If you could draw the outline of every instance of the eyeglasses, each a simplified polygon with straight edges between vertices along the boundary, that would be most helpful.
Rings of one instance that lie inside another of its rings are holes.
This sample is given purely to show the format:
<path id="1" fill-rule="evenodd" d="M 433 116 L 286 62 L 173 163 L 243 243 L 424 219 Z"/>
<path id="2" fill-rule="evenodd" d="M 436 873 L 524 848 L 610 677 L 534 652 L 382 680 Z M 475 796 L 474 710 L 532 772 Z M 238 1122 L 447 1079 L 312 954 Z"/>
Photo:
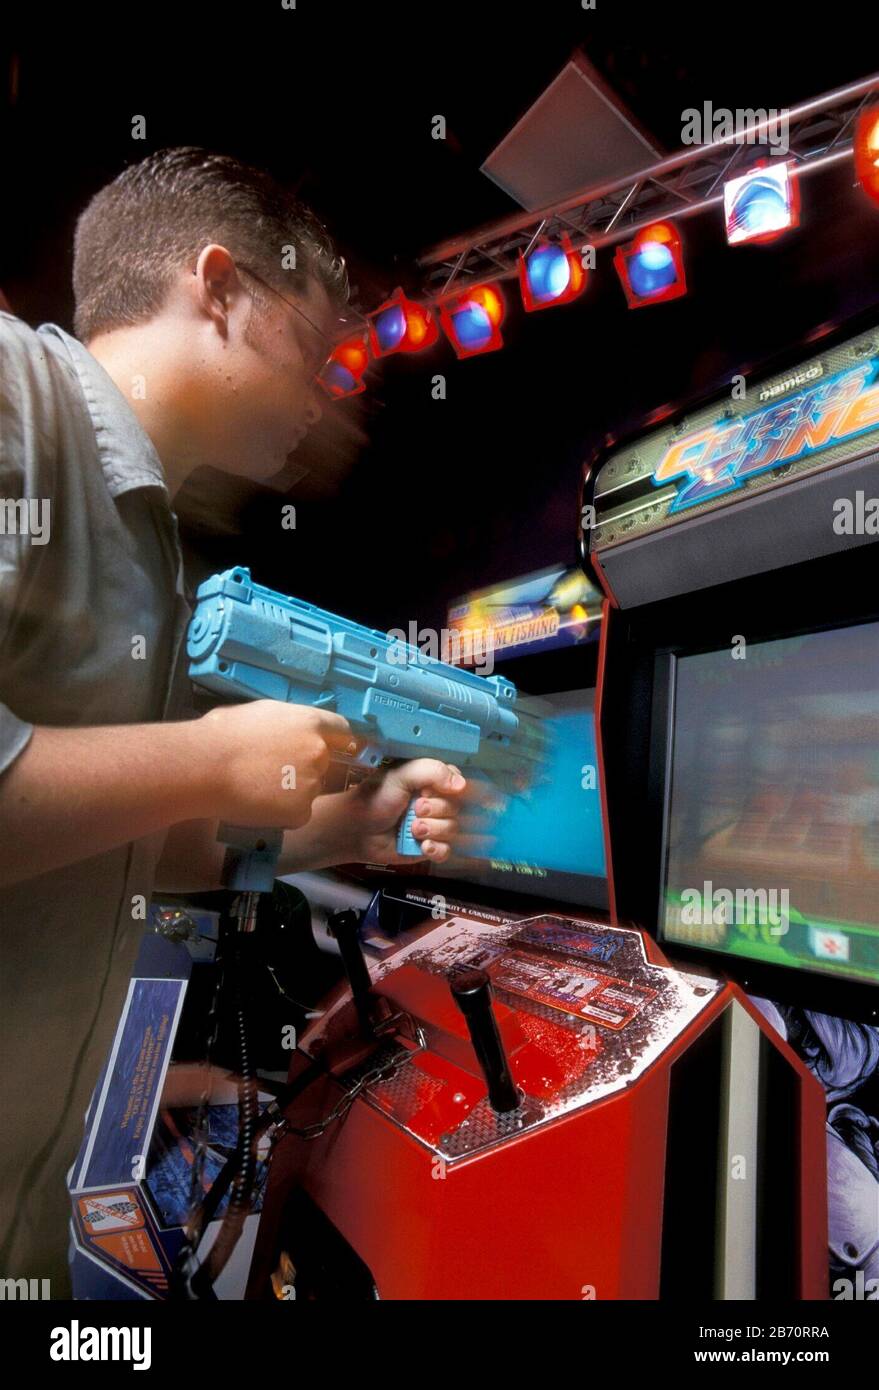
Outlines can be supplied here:
<path id="1" fill-rule="evenodd" d="M 296 303 L 288 299 L 278 291 L 251 268 L 240 262 L 236 262 L 237 268 L 249 275 L 297 313 L 322 340 L 326 347 L 313 371 L 314 379 L 318 379 L 336 346 L 335 342 L 305 314 Z"/>

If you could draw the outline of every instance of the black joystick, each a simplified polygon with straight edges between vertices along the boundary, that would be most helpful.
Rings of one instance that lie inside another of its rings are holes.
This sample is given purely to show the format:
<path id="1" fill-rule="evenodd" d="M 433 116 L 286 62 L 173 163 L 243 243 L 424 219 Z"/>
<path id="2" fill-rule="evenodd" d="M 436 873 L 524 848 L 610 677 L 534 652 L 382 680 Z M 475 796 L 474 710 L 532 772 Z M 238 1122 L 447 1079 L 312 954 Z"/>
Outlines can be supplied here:
<path id="1" fill-rule="evenodd" d="M 491 1002 L 491 990 L 489 978 L 484 971 L 473 968 L 460 968 L 450 973 L 449 982 L 453 997 L 464 1015 L 476 1055 L 486 1079 L 490 1104 L 495 1111 L 503 1113 L 516 1109 L 520 1103 L 520 1097 L 511 1074 Z"/>
<path id="2" fill-rule="evenodd" d="M 361 1031 L 364 1037 L 374 1037 L 373 1008 L 376 1001 L 371 988 L 371 980 L 359 940 L 359 914 L 351 908 L 331 913 L 328 920 L 330 928 L 338 943 L 342 961 L 349 983 Z"/>

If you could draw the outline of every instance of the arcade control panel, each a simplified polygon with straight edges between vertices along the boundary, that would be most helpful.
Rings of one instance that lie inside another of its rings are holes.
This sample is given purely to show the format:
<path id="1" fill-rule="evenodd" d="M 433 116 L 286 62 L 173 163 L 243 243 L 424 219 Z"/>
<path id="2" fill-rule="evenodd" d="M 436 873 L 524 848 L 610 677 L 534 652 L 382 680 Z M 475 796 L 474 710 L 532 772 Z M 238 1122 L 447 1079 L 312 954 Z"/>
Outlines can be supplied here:
<path id="1" fill-rule="evenodd" d="M 486 920 L 474 908 L 419 927 L 400 949 L 368 969 L 359 946 L 357 913 L 342 910 L 332 922 L 350 984 L 305 1033 L 291 1062 L 289 1089 L 295 1093 L 273 1152 L 248 1298 L 457 1300 L 691 1297 L 694 1287 L 737 1298 L 770 1285 L 794 1297 L 826 1296 L 826 1233 L 820 1209 L 824 1117 L 821 1088 L 802 1065 L 780 1055 L 770 1027 L 721 980 L 671 967 L 648 937 L 634 929 L 549 913 L 513 920 Z M 741 1032 L 770 1056 L 767 1086 L 756 1082 L 751 1109 L 766 1100 L 771 1132 L 764 1157 L 753 1156 L 772 1219 L 785 1225 L 777 1240 L 764 1241 L 755 1262 L 734 1233 L 744 1222 L 725 1190 L 730 1155 L 744 1152 L 753 1114 L 740 1114 L 743 1087 L 729 1085 Z M 802 1213 L 815 1209 L 817 1219 L 805 1230 Z"/>
<path id="2" fill-rule="evenodd" d="M 399 1023 L 385 1043 L 390 1074 L 367 1085 L 359 1095 L 389 1121 L 451 1164 L 526 1133 L 545 1122 L 564 1116 L 631 1086 L 715 998 L 722 985 L 717 981 L 648 962 L 640 932 L 548 914 L 501 925 L 460 917 L 450 919 L 373 969 L 370 987 L 374 1018 L 383 1013 Z M 342 1000 L 303 1038 L 303 1050 L 311 1052 L 337 1031 Z M 352 1087 L 381 1060 L 374 1054 L 338 1079 Z"/>

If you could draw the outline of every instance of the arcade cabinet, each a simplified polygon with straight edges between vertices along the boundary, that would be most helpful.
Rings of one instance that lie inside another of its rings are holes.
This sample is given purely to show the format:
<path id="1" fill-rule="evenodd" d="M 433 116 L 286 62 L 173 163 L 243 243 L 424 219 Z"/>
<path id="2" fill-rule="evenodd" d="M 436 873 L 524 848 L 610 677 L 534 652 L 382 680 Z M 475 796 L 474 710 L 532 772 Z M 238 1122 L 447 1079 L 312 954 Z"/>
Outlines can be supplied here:
<path id="1" fill-rule="evenodd" d="M 596 522 L 585 539 L 594 574 L 608 597 L 602 733 L 617 912 L 646 926 L 675 965 L 715 972 L 751 996 L 820 1079 L 826 1094 L 829 1265 L 835 1297 L 876 1297 L 879 1198 L 867 1111 L 856 1103 L 858 1089 L 875 1083 L 879 969 L 879 593 L 876 581 L 879 528 L 879 332 L 873 327 L 853 334 L 850 327 L 780 365 L 776 374 L 748 383 L 744 400 L 718 399 L 616 448 L 598 461 L 588 487 Z"/>
<path id="2" fill-rule="evenodd" d="M 338 911 L 329 916 L 349 978 L 301 1038 L 288 1078 L 298 1090 L 273 1151 L 247 1296 L 259 1299 L 691 1299 L 694 1287 L 718 1298 L 827 1297 L 823 1098 L 819 1084 L 752 1003 L 716 969 L 671 965 L 650 935 L 614 908 L 601 710 L 608 654 L 608 605 L 582 575 L 524 576 L 498 597 L 483 593 L 452 611 L 464 624 L 475 612 L 504 614 L 497 653 L 500 672 L 543 701 L 554 735 L 546 778 L 498 814 L 487 857 L 469 856 L 416 875 L 369 865 L 360 876 L 375 892 L 368 912 Z M 535 609 L 547 616 L 571 584 L 579 598 L 554 620 L 535 625 Z M 363 942 L 376 940 L 376 930 L 397 945 L 377 958 Z"/>

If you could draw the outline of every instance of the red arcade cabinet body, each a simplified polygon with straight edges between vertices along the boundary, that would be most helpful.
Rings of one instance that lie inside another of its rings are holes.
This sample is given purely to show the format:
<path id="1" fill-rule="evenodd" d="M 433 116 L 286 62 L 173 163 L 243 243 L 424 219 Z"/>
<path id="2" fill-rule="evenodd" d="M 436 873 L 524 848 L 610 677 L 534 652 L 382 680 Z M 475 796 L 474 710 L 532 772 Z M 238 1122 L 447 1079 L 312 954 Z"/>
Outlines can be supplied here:
<path id="1" fill-rule="evenodd" d="M 641 932 L 548 914 L 501 925 L 460 915 L 433 927 L 372 971 L 372 995 L 355 1010 L 347 991 L 303 1040 L 290 1077 L 318 1055 L 335 1074 L 313 1083 L 287 1113 L 293 1129 L 275 1148 L 249 1291 L 251 1297 L 427 1299 L 654 1299 L 694 1278 L 735 1279 L 732 1224 L 739 1222 L 725 1179 L 728 1157 L 748 1150 L 747 1116 L 734 1113 L 735 1032 L 752 1034 L 793 1117 L 794 1170 L 772 1175 L 772 1155 L 758 1160 L 767 1183 L 781 1177 L 796 1239 L 781 1277 L 793 1298 L 826 1297 L 821 1088 L 737 992 L 708 977 L 673 971 Z M 360 1021 L 368 1013 L 381 1022 L 367 1053 Z M 693 1095 L 693 1053 L 713 1093 Z M 664 1232 L 663 1205 L 687 1225 Z M 680 1258 L 689 1241 L 693 1259 Z"/>

